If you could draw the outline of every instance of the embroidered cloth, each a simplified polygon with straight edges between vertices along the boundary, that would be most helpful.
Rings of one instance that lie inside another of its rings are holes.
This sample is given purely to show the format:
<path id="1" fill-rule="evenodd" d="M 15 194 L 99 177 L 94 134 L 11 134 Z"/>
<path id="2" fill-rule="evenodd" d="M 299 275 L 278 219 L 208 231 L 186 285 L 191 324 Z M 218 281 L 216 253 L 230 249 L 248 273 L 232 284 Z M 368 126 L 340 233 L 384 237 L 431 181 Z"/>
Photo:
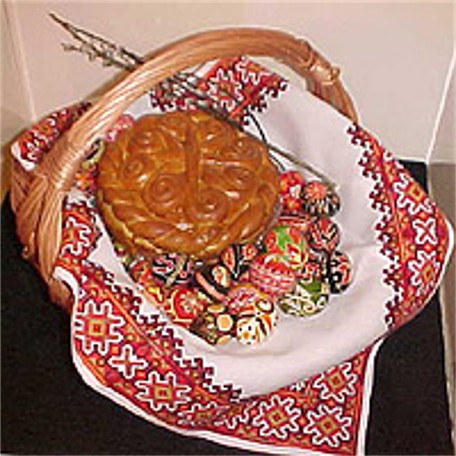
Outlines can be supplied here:
<path id="1" fill-rule="evenodd" d="M 311 164 L 337 183 L 342 206 L 334 218 L 342 229 L 341 244 L 353 262 L 353 281 L 348 291 L 333 297 L 325 311 L 310 319 L 282 317 L 272 337 L 257 347 L 246 347 L 234 344 L 211 346 L 185 329 L 171 323 L 153 303 L 160 298 L 160 289 L 147 289 L 134 282 L 126 271 L 96 207 L 96 161 L 87 160 L 78 173 L 64 207 L 62 244 L 54 275 L 69 285 L 76 299 L 72 313 L 72 346 L 74 363 L 85 382 L 99 392 L 144 419 L 183 434 L 204 437 L 224 444 L 270 453 L 291 453 L 362 454 L 375 353 L 383 338 L 414 317 L 426 304 L 439 285 L 452 245 L 452 231 L 441 211 L 396 159 L 364 128 L 351 122 L 325 103 L 249 59 L 239 58 L 212 62 L 199 69 L 197 84 L 234 118 L 255 134 L 260 130 L 267 140 Z M 79 104 L 53 113 L 22 135 L 11 149 L 15 157 L 27 170 L 32 170 L 64 131 L 89 108 L 89 104 Z M 111 141 L 121 129 L 130 127 L 134 119 L 147 112 L 160 112 L 191 107 L 191 96 L 184 91 L 171 98 L 158 88 L 133 103 L 103 140 Z M 287 169 L 296 166 L 277 156 L 277 160 Z M 101 142 L 93 145 L 93 153 L 100 152 Z"/>

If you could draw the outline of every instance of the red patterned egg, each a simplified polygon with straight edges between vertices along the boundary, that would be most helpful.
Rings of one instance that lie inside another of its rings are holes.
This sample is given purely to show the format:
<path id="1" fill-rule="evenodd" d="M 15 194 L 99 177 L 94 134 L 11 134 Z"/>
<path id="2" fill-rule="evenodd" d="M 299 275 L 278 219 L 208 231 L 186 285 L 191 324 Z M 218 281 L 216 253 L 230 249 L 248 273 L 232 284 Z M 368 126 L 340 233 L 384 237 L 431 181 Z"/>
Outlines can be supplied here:
<path id="1" fill-rule="evenodd" d="M 246 304 L 239 312 L 237 316 L 236 327 L 236 337 L 239 342 L 244 345 L 255 345 L 260 343 L 270 336 L 277 322 L 277 312 L 274 303 L 270 300 L 258 300 L 258 302 Z"/>
<path id="2" fill-rule="evenodd" d="M 220 258 L 221 263 L 226 267 L 227 267 L 233 279 L 238 280 L 246 273 L 252 260 L 258 255 L 258 248 L 253 244 L 233 244 L 222 251 Z"/>
<path id="3" fill-rule="evenodd" d="M 307 213 L 314 216 L 323 217 L 332 217 L 340 208 L 340 199 L 336 192 L 328 185 L 319 181 L 313 181 L 306 184 L 302 189 L 301 198 L 302 209 Z"/>
<path id="4" fill-rule="evenodd" d="M 129 273 L 131 277 L 139 286 L 152 304 L 159 308 L 163 308 L 165 303 L 165 294 L 161 284 L 158 283 L 152 274 L 149 261 L 142 259 L 138 259 L 130 264 Z"/>
<path id="5" fill-rule="evenodd" d="M 138 259 L 131 263 L 129 269 L 129 273 L 133 280 L 139 284 L 143 285 L 150 281 L 156 283 L 155 279 L 153 276 L 149 261 L 145 259 L 139 259 Z"/>
<path id="6" fill-rule="evenodd" d="M 280 176 L 280 195 L 282 206 L 282 212 L 289 214 L 295 214 L 301 212 L 301 193 L 305 182 L 303 177 L 299 172 L 292 170 L 284 171 Z"/>
<path id="7" fill-rule="evenodd" d="M 302 213 L 298 215 L 281 215 L 278 219 L 276 225 L 287 226 L 292 227 L 299 230 L 304 234 L 306 234 L 311 224 L 315 221 L 315 217 L 305 213 Z"/>
<path id="8" fill-rule="evenodd" d="M 335 250 L 340 241 L 340 230 L 337 224 L 329 218 L 321 218 L 311 225 L 307 234 L 307 239 L 310 247 L 316 251 L 329 253 Z"/>
<path id="9" fill-rule="evenodd" d="M 305 238 L 301 231 L 293 227 L 281 225 L 277 225 L 266 235 L 263 241 L 267 253 L 273 253 L 278 255 L 293 269 L 301 269 L 304 263 L 307 261 L 309 249 Z"/>
<path id="10" fill-rule="evenodd" d="M 331 293 L 340 293 L 348 288 L 352 281 L 352 266 L 351 261 L 347 254 L 339 251 L 335 251 L 329 256 L 328 263 L 328 275 L 330 286 Z"/>
<path id="11" fill-rule="evenodd" d="M 270 300 L 269 296 L 251 283 L 246 282 L 242 282 L 233 286 L 230 290 L 224 302 L 231 313 L 235 315 L 239 314 L 240 310 L 249 305 L 256 305 L 256 303 L 263 301 L 268 301 Z"/>
<path id="12" fill-rule="evenodd" d="M 266 293 L 271 296 L 278 296 L 292 290 L 295 284 L 295 274 L 293 269 L 277 254 L 260 254 L 252 263 L 249 271 L 249 275 L 251 283 Z"/>
<path id="13" fill-rule="evenodd" d="M 192 322 L 211 302 L 206 297 L 196 290 L 181 286 L 177 286 L 172 288 L 164 304 L 163 309 L 173 323 L 184 327 L 189 327 Z"/>
<path id="14" fill-rule="evenodd" d="M 165 294 L 162 286 L 155 278 L 152 274 L 149 261 L 142 258 L 132 261 L 128 268 L 128 272 L 134 281 L 141 289 L 151 303 L 156 307 L 163 308 L 165 301 Z"/>

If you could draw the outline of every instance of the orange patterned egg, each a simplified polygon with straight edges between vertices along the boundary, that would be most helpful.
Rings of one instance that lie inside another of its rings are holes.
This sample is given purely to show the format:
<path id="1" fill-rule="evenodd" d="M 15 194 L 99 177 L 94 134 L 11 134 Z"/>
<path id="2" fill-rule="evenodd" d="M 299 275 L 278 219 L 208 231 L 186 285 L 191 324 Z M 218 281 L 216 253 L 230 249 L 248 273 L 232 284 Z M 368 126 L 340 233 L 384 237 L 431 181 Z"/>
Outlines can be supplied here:
<path id="1" fill-rule="evenodd" d="M 132 253 L 140 252 L 146 255 L 154 255 L 165 252 L 176 252 L 202 259 L 214 258 L 226 247 L 236 242 L 250 242 L 256 239 L 270 223 L 278 200 L 279 190 L 279 180 L 277 171 L 270 159 L 267 148 L 261 143 L 230 125 L 202 112 L 195 111 L 143 116 L 132 127 L 121 132 L 113 143 L 108 143 L 99 163 L 98 202 L 105 222 L 112 235 L 126 246 Z"/>
<path id="2" fill-rule="evenodd" d="M 247 304 L 241 309 L 237 315 L 236 326 L 236 337 L 239 342 L 244 345 L 255 345 L 262 342 L 271 335 L 277 323 L 278 314 L 274 304 L 271 300 L 265 299 L 258 299 L 256 302 Z"/>

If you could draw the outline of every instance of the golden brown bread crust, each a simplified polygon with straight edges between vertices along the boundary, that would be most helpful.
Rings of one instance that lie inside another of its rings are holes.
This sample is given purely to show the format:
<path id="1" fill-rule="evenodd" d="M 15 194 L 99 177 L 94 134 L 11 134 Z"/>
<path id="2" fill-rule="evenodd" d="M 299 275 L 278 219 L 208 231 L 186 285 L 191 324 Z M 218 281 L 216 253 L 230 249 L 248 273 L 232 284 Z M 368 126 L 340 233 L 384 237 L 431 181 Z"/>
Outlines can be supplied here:
<path id="1" fill-rule="evenodd" d="M 251 242 L 259 236 L 271 220 L 278 200 L 279 183 L 277 170 L 270 160 L 267 148 L 260 142 L 239 131 L 229 124 L 200 111 L 192 112 L 177 112 L 160 115 L 148 115 L 141 118 L 129 129 L 122 131 L 114 142 L 108 144 L 99 162 L 99 180 L 98 203 L 107 227 L 115 238 L 133 253 L 140 252 L 147 255 L 153 255 L 165 252 L 180 252 L 202 260 L 214 257 L 227 246 L 235 242 Z"/>

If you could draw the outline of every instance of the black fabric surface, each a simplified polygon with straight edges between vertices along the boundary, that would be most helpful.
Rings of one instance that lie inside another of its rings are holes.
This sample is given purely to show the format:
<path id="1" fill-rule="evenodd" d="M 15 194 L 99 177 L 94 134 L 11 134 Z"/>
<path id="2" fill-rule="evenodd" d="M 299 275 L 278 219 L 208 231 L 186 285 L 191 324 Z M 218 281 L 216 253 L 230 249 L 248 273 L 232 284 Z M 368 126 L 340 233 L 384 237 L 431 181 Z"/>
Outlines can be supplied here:
<path id="1" fill-rule="evenodd" d="M 45 287 L 36 271 L 20 257 L 21 248 L 15 236 L 14 218 L 8 203 L 4 203 L 2 209 L 1 255 L 2 259 L 1 318 L 2 410 L 1 454 L 247 454 L 246 451 L 225 447 L 200 439 L 184 437 L 148 423 L 94 392 L 82 382 L 71 361 L 69 338 L 69 317 L 49 301 Z M 419 316 L 388 338 L 381 348 L 376 361 L 376 370 L 366 448 L 368 454 L 453 454 L 450 436 L 450 425 L 443 364 L 443 351 L 439 305 L 437 295 Z M 423 185 L 426 178 L 426 167 L 418 163 L 406 163 L 408 168 Z"/>

